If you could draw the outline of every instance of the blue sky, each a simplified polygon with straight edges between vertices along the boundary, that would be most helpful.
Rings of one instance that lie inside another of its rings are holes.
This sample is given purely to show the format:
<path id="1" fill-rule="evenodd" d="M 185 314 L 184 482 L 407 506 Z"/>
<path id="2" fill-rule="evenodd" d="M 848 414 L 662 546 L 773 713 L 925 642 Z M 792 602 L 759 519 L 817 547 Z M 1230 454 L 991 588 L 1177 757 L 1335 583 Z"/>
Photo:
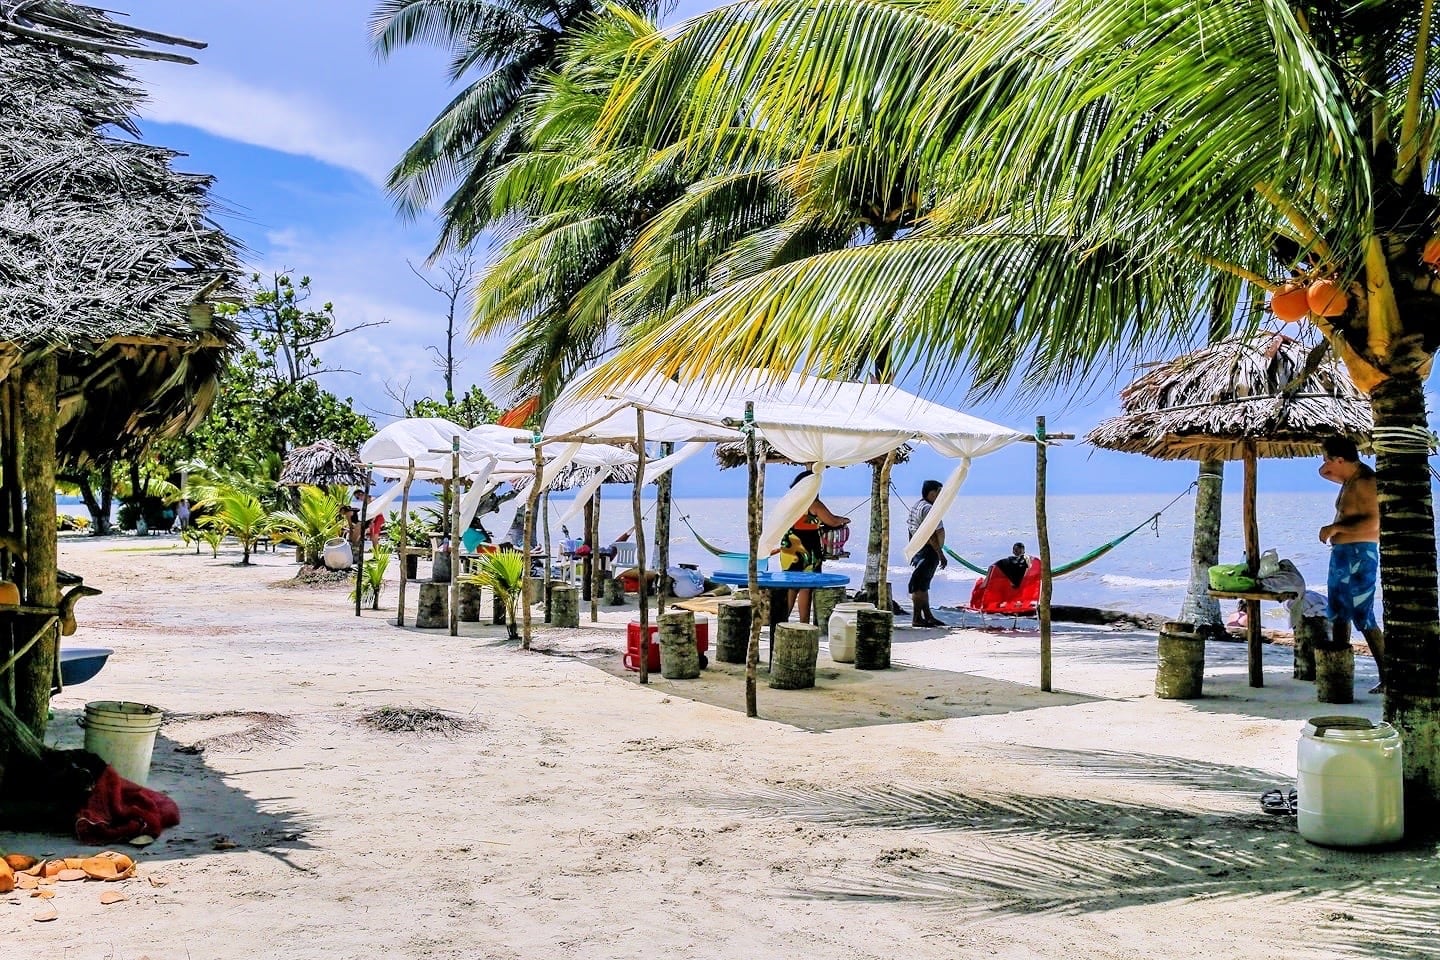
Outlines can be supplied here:
<path id="1" fill-rule="evenodd" d="M 386 393 L 407 384 L 411 398 L 441 393 L 440 376 L 424 346 L 438 342 L 444 331 L 442 301 L 409 271 L 407 260 L 421 267 L 435 239 L 432 223 L 403 223 L 394 214 L 382 183 L 391 164 L 453 94 L 445 79 L 446 55 L 418 47 L 381 62 L 372 54 L 368 33 L 369 0 L 130 0 L 116 5 L 142 26 L 209 42 L 196 67 L 143 62 L 137 69 L 152 94 L 142 124 L 146 139 L 187 153 L 180 165 L 217 175 L 216 194 L 229 209 L 225 224 L 248 246 L 250 266 L 261 271 L 285 267 L 311 276 L 318 300 L 333 300 L 343 324 L 385 320 L 387 324 L 340 340 L 326 361 L 357 373 L 332 376 L 326 385 L 384 423 L 397 407 Z M 1050 487 L 1056 493 L 1180 492 L 1195 476 L 1195 466 L 1109 453 L 1072 442 L 1051 452 Z M 1115 410 L 1114 393 L 1134 372 L 1123 368 L 1096 382 L 1041 397 L 964 406 L 971 413 L 1022 429 L 1032 428 L 1035 414 L 1047 414 L 1050 431 L 1081 434 Z M 978 493 L 1027 492 L 1033 488 L 1033 446 L 1021 445 L 976 462 L 966 489 Z M 1310 461 L 1265 462 L 1260 484 L 1271 490 L 1325 489 Z M 725 495 L 743 488 L 742 470 L 718 474 L 706 465 L 685 465 L 678 478 L 698 495 Z M 464 344 L 460 382 L 488 385 L 487 367 L 500 348 L 496 343 Z M 944 476 L 948 467 L 924 451 L 896 472 L 896 482 L 907 492 L 927 476 Z M 864 470 L 845 470 L 827 480 L 827 488 L 846 493 L 869 489 Z M 939 401 L 962 406 L 964 383 L 923 392 Z M 707 0 L 684 0 L 670 19 L 678 19 L 715 5 Z M 1226 487 L 1239 484 L 1239 468 L 1231 470 Z"/>

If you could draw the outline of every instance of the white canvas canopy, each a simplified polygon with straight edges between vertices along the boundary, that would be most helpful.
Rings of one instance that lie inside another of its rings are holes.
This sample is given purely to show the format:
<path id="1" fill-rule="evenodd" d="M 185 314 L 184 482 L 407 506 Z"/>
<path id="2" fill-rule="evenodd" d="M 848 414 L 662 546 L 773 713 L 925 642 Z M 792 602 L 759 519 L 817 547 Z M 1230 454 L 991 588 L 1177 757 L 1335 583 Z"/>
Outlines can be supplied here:
<path id="1" fill-rule="evenodd" d="M 909 442 L 927 443 L 946 457 L 959 458 L 926 522 L 906 547 L 907 556 L 916 552 L 943 517 L 967 475 L 970 461 L 1025 437 L 1021 433 L 924 399 L 890 385 L 836 381 L 796 374 L 778 380 L 761 370 L 685 384 L 654 376 L 597 393 L 584 379 L 576 382 L 558 397 L 544 426 L 546 442 L 633 442 L 637 434 L 636 410 L 644 411 L 645 440 L 703 442 L 738 439 L 747 403 L 754 403 L 753 425 L 764 440 L 793 461 L 811 464 L 814 475 L 788 491 L 765 524 L 761 543 L 775 543 L 818 495 L 825 468 L 866 462 Z"/>

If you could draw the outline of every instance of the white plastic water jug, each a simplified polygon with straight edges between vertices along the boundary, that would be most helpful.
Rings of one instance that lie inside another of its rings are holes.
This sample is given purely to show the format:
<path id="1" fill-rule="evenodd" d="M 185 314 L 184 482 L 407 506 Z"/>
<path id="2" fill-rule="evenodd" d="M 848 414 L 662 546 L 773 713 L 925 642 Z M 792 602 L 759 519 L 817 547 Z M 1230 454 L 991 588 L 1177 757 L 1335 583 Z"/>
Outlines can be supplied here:
<path id="1" fill-rule="evenodd" d="M 836 605 L 827 624 L 829 649 L 832 660 L 838 663 L 853 663 L 855 658 L 856 629 L 858 612 L 864 609 L 875 610 L 875 604 L 866 602 L 844 602 Z"/>
<path id="2" fill-rule="evenodd" d="M 1298 746 L 1298 828 L 1301 835 L 1313 843 L 1341 847 L 1364 847 L 1399 841 L 1404 833 L 1401 737 L 1389 723 L 1375 724 L 1363 717 L 1329 716 L 1310 719 L 1305 725 Z"/>

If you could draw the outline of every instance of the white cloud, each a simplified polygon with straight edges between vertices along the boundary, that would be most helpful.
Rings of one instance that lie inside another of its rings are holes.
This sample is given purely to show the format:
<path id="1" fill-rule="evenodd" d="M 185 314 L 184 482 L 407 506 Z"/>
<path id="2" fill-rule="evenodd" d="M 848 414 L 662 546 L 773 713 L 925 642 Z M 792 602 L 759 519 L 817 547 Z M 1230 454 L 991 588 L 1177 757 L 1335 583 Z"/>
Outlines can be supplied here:
<path id="1" fill-rule="evenodd" d="M 263 88 L 202 66 L 184 71 L 153 69 L 144 74 L 150 97 L 141 114 L 154 122 L 189 125 L 219 137 L 315 159 L 358 173 L 374 184 L 383 184 L 395 154 L 341 114 L 303 94 Z"/>

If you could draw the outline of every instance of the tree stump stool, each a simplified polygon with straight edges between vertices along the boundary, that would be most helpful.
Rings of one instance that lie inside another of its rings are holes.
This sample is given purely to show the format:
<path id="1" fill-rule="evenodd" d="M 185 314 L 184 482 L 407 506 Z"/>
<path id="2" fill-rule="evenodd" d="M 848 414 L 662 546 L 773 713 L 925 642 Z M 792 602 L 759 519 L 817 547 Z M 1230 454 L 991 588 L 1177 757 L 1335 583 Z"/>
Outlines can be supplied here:
<path id="1" fill-rule="evenodd" d="M 894 622 L 894 614 L 887 610 L 862 610 L 857 611 L 854 667 L 860 670 L 876 670 L 889 669 L 891 665 L 891 652 Z"/>
<path id="2" fill-rule="evenodd" d="M 544 622 L 554 624 L 554 595 L 557 588 L 570 585 L 568 581 L 561 579 L 550 579 L 545 582 L 544 607 Z"/>
<path id="3" fill-rule="evenodd" d="M 814 687 L 819 647 L 819 628 L 811 624 L 791 623 L 781 623 L 776 627 L 770 672 L 769 687 L 776 689 L 802 689 Z"/>
<path id="4" fill-rule="evenodd" d="M 492 625 L 507 625 L 507 612 L 504 602 L 498 594 L 492 594 L 492 608 L 491 621 Z"/>
<path id="5" fill-rule="evenodd" d="M 425 629 L 448 628 L 449 624 L 448 607 L 449 584 L 431 581 L 420 582 L 415 627 Z"/>
<path id="6" fill-rule="evenodd" d="M 749 600 L 729 600 L 718 603 L 718 624 L 715 656 L 718 662 L 737 664 L 744 664 L 747 658 L 751 629 L 751 604 Z"/>
<path id="7" fill-rule="evenodd" d="M 1156 696 L 1163 699 L 1193 699 L 1202 697 L 1205 657 L 1205 640 L 1196 634 L 1193 623 L 1168 622 L 1160 632 L 1155 683 Z"/>
<path id="8" fill-rule="evenodd" d="M 1293 678 L 1312 682 L 1316 676 L 1315 649 L 1329 645 L 1331 636 L 1330 625 L 1325 617 L 1303 617 L 1296 628 L 1294 636 L 1294 649 Z"/>
<path id="9" fill-rule="evenodd" d="M 846 600 L 846 587 L 825 587 L 813 590 L 812 599 L 812 611 L 822 635 L 828 636 L 828 623 L 836 605 Z"/>
<path id="10" fill-rule="evenodd" d="M 551 599 L 551 625 L 561 628 L 575 629 L 579 627 L 579 592 L 576 587 L 568 583 L 552 584 Z"/>
<path id="11" fill-rule="evenodd" d="M 695 618 L 692 611 L 676 611 L 661 614 L 658 619 L 658 639 L 660 646 L 661 674 L 664 679 L 694 679 L 700 676 L 699 654 L 696 645 Z"/>
<path id="12" fill-rule="evenodd" d="M 533 606 L 543 601 L 545 590 L 545 581 L 532 577 L 526 582 L 525 593 L 525 602 L 529 605 Z"/>
<path id="13" fill-rule="evenodd" d="M 459 621 L 468 622 L 479 622 L 481 614 L 481 587 L 476 584 L 462 581 L 459 585 L 459 595 L 457 616 Z"/>
<path id="14" fill-rule="evenodd" d="M 623 585 L 619 579 L 614 577 L 603 580 L 603 600 L 608 605 L 623 605 L 625 601 L 625 594 Z"/>
<path id="15" fill-rule="evenodd" d="M 1348 646 L 1342 649 L 1314 648 L 1316 694 L 1318 703 L 1352 704 L 1354 695 L 1354 650 Z"/>

